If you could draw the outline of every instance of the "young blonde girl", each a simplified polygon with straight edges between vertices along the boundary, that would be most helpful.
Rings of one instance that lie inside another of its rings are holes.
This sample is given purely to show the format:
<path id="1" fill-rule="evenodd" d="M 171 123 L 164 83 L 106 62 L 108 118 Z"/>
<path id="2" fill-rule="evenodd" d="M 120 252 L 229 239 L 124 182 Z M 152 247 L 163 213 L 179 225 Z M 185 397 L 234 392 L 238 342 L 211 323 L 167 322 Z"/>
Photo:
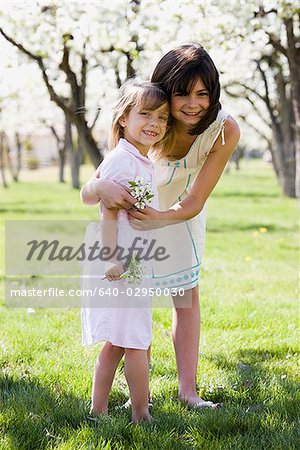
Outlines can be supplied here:
<path id="1" fill-rule="evenodd" d="M 120 277 L 124 271 L 124 262 L 116 257 L 114 250 L 118 248 L 125 249 L 126 254 L 136 238 L 141 238 L 139 242 L 151 242 L 152 231 L 136 231 L 130 226 L 126 210 L 111 210 L 100 204 L 101 221 L 102 246 L 110 248 L 112 256 L 107 264 L 100 260 L 89 261 L 85 264 L 82 287 L 91 288 L 92 292 L 99 292 L 98 296 L 84 298 L 82 316 L 83 346 L 106 341 L 95 364 L 92 394 L 92 412 L 98 414 L 108 412 L 108 397 L 119 361 L 125 354 L 125 375 L 130 393 L 132 409 L 132 421 L 136 423 L 151 420 L 148 408 L 149 375 L 147 353 L 151 343 L 151 296 L 135 297 L 135 289 L 129 289 L 125 279 Z M 147 155 L 149 148 L 159 141 L 169 138 L 169 132 L 165 135 L 168 126 L 169 108 L 166 95 L 159 87 L 152 83 L 130 80 L 120 89 L 120 97 L 114 112 L 111 130 L 110 145 L 113 150 L 109 153 L 100 166 L 101 178 L 114 181 L 128 188 L 128 182 L 141 177 L 150 187 L 154 194 L 152 205 L 158 207 L 153 165 Z M 151 261 L 143 262 L 144 276 L 139 287 L 149 289 L 151 285 Z M 99 233 L 94 237 L 99 239 Z M 101 296 L 100 292 L 108 294 Z"/>

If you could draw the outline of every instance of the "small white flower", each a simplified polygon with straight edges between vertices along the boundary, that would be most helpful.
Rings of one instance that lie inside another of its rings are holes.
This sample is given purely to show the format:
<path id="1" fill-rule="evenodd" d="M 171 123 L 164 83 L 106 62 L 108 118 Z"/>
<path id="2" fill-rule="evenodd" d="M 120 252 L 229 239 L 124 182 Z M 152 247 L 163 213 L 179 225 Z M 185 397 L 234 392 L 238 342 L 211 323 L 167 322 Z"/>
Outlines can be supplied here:
<path id="1" fill-rule="evenodd" d="M 154 195 L 153 190 L 152 192 L 150 181 L 143 185 L 144 181 L 144 179 L 142 176 L 138 176 L 135 181 L 129 180 L 130 189 L 132 196 L 137 199 L 137 201 L 134 206 L 138 208 L 139 209 L 145 209 L 147 205 L 152 203 L 152 198 Z"/>

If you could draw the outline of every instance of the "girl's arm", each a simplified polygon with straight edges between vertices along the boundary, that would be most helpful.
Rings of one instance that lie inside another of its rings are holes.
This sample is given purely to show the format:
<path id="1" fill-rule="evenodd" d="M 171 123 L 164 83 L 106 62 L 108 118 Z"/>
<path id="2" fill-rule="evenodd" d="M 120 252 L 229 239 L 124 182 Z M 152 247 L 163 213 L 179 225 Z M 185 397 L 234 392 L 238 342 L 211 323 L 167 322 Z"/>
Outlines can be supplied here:
<path id="1" fill-rule="evenodd" d="M 101 200 L 101 196 L 98 193 L 97 184 L 98 184 L 100 180 L 99 175 L 100 177 L 100 173 L 99 168 L 98 168 L 91 179 L 82 186 L 80 193 L 80 197 L 83 204 L 88 205 L 93 205 L 97 204 Z"/>
<path id="2" fill-rule="evenodd" d="M 105 205 L 101 204 L 101 218 L 103 219 L 101 222 L 102 239 L 103 247 L 109 247 L 112 253 L 116 247 L 117 243 L 117 227 L 116 223 L 118 211 L 106 208 Z"/>
<path id="3" fill-rule="evenodd" d="M 82 203 L 89 205 L 95 205 L 101 200 L 106 207 L 110 209 L 130 209 L 136 201 L 130 194 L 128 190 L 117 183 L 110 180 L 100 178 L 100 169 L 98 168 L 95 173 L 93 177 L 82 187 L 80 194 Z"/>
<path id="4" fill-rule="evenodd" d="M 187 197 L 182 201 L 176 204 L 168 210 L 166 216 L 167 220 L 187 220 L 192 218 L 202 211 L 205 203 L 218 182 L 229 159 L 236 147 L 240 137 L 240 133 L 238 125 L 234 119 L 231 117 L 226 120 L 224 125 L 225 145 L 222 145 L 221 136 L 219 136 L 211 150 Z"/>
<path id="5" fill-rule="evenodd" d="M 137 229 L 153 228 L 150 223 L 155 221 L 155 228 L 161 227 L 190 219 L 200 213 L 203 208 L 205 203 L 219 180 L 224 169 L 239 140 L 240 134 L 239 128 L 237 123 L 230 115 L 224 125 L 225 145 L 222 145 L 222 141 L 221 136 L 218 137 L 196 179 L 187 197 L 183 200 L 177 203 L 169 209 L 165 211 L 158 211 L 148 207 L 144 210 L 138 211 L 131 210 L 129 213 L 132 226 Z M 146 221 L 145 225 L 140 221 Z"/>
<path id="6" fill-rule="evenodd" d="M 108 247 L 110 250 L 111 259 L 108 261 L 107 268 L 105 275 L 108 280 L 111 281 L 119 279 L 120 275 L 124 272 L 123 265 L 117 261 L 115 259 L 113 255 L 115 249 L 117 245 L 117 217 L 118 211 L 106 208 L 105 205 L 101 205 L 102 215 L 102 228 L 101 226 L 102 234 L 102 239 L 103 247 Z"/>

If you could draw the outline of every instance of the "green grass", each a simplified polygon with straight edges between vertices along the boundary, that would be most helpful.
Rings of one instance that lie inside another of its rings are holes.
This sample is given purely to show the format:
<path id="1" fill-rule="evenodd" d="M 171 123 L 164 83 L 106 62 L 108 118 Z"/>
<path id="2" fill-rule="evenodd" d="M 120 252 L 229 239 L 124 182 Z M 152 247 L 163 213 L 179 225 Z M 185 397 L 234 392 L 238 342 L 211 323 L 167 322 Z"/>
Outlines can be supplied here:
<path id="1" fill-rule="evenodd" d="M 200 281 L 202 323 L 198 378 L 198 387 L 206 399 L 224 403 L 223 409 L 215 411 L 192 412 L 176 401 L 177 391 L 176 370 L 171 338 L 171 311 L 167 309 L 154 309 L 154 333 L 151 371 L 152 413 L 155 421 L 152 425 L 130 426 L 130 412 L 117 412 L 115 408 L 127 399 L 127 390 L 122 365 L 118 371 L 110 402 L 111 414 L 97 422 L 91 421 L 88 417 L 93 366 L 99 347 L 81 348 L 80 310 L 36 309 L 32 315 L 25 309 L 12 309 L 2 304 L 0 311 L 0 449 L 112 449 L 154 449 L 299 449 L 299 381 L 297 377 L 298 289 L 298 230 L 296 201 L 282 197 L 270 167 L 259 162 L 243 163 L 241 171 L 224 175 L 209 202 L 206 256 Z M 79 203 L 78 192 L 72 191 L 68 185 L 47 181 L 11 184 L 9 190 L 0 189 L 2 219 L 97 219 L 97 209 L 84 207 Z M 1 221 L 0 250 L 4 255 L 4 225 Z M 2 281 L 1 294 L 3 299 L 4 262 L 2 257 L 1 277 Z"/>

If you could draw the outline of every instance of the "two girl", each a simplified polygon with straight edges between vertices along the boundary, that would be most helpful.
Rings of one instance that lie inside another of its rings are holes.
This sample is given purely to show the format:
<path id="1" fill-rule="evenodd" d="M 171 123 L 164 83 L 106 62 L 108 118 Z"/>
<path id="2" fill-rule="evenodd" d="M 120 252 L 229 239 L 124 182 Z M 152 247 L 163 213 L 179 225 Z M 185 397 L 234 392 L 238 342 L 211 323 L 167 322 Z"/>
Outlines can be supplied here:
<path id="1" fill-rule="evenodd" d="M 92 397 L 92 412 L 98 414 L 108 412 L 108 396 L 119 361 L 125 354 L 125 375 L 130 392 L 133 423 L 152 420 L 148 408 L 149 376 L 149 367 L 147 354 L 151 341 L 151 299 L 149 290 L 152 286 L 151 279 L 152 270 L 150 261 L 143 261 L 143 275 L 139 285 L 139 291 L 150 295 L 134 296 L 134 289 L 129 289 L 125 279 L 119 277 L 125 272 L 124 262 L 116 257 L 116 248 L 122 248 L 127 253 L 136 239 L 140 237 L 140 242 L 151 242 L 151 231 L 135 231 L 130 225 L 126 210 L 109 209 L 101 202 L 100 208 L 102 237 L 101 244 L 110 250 L 111 257 L 106 265 L 100 261 L 92 261 L 85 264 L 81 289 L 99 293 L 94 297 L 84 298 L 82 313 L 83 345 L 89 345 L 97 342 L 106 341 L 95 364 Z M 154 178 L 153 164 L 147 156 L 150 147 L 168 138 L 169 107 L 166 94 L 155 84 L 133 80 L 128 82 L 121 88 L 119 101 L 114 111 L 110 140 L 111 151 L 99 167 L 102 179 L 114 181 L 128 188 L 130 181 L 142 180 L 153 196 L 152 201 L 153 206 L 158 207 L 158 198 Z M 101 291 L 106 294 L 106 299 L 100 296 Z M 99 239 L 99 231 L 95 233 L 95 239 Z M 100 277 L 104 272 L 106 277 Z"/>
<path id="2" fill-rule="evenodd" d="M 124 187 L 102 178 L 101 171 L 97 170 L 95 176 L 81 189 L 82 201 L 86 204 L 96 204 L 101 200 L 109 209 L 128 208 L 132 226 L 139 229 L 147 229 L 153 220 L 157 223 L 161 220 L 161 226 L 171 222 L 186 221 L 189 239 L 194 251 L 192 267 L 187 267 L 184 260 L 180 269 L 182 276 L 177 277 L 176 282 L 181 284 L 188 297 L 192 296 L 192 304 L 190 308 L 180 308 L 176 294 L 173 298 L 174 303 L 173 316 L 173 339 L 176 357 L 179 385 L 178 399 L 185 401 L 191 408 L 214 407 L 213 403 L 205 401 L 198 396 L 196 388 L 196 379 L 199 349 L 200 327 L 200 315 L 198 281 L 205 244 L 205 204 L 218 181 L 227 163 L 239 140 L 239 128 L 235 120 L 222 109 L 220 102 L 220 86 L 218 72 L 208 53 L 198 44 L 186 44 L 169 51 L 158 63 L 150 80 L 158 84 L 166 94 L 169 101 L 173 125 L 174 140 L 159 143 L 152 147 L 150 156 L 154 164 L 161 212 L 151 206 L 141 211 L 135 211 L 130 208 L 136 202 Z M 163 282 L 162 278 L 155 283 L 165 282 L 167 287 L 173 281 L 170 273 Z"/>

